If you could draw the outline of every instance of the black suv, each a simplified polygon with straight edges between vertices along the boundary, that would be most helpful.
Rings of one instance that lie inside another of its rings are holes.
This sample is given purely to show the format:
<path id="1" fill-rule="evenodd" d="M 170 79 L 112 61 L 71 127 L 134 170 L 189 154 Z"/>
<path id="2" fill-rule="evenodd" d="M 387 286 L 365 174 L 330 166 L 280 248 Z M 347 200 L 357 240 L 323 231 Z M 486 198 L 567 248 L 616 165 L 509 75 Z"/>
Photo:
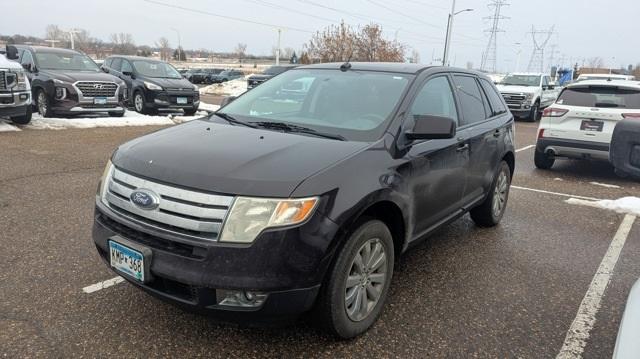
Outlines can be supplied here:
<path id="1" fill-rule="evenodd" d="M 124 102 L 127 95 L 127 86 L 123 81 L 111 75 L 103 73 L 93 60 L 84 54 L 74 50 L 34 46 L 16 45 L 19 56 L 18 60 L 26 71 L 31 84 L 31 88 L 36 107 L 42 116 L 49 117 L 56 115 L 70 115 L 86 113 L 108 112 L 110 116 L 122 117 L 125 111 Z"/>
<path id="2" fill-rule="evenodd" d="M 266 69 L 260 74 L 256 74 L 252 75 L 247 78 L 247 86 L 249 90 L 268 80 L 279 74 L 283 73 L 296 67 L 300 65 L 282 65 L 280 66 L 272 66 Z"/>
<path id="3" fill-rule="evenodd" d="M 469 212 L 477 225 L 485 227 L 497 226 L 505 212 L 515 162 L 513 117 L 490 79 L 476 72 L 446 67 L 425 67 L 420 65 L 355 63 L 305 66 L 286 72 L 246 93 L 208 117 L 141 137 L 118 147 L 106 167 L 97 193 L 93 239 L 100 255 L 112 269 L 137 286 L 167 301 L 234 320 L 273 320 L 313 310 L 319 323 L 341 338 L 351 338 L 366 331 L 379 317 L 389 290 L 396 260 L 404 251 L 442 226 Z"/>
<path id="4" fill-rule="evenodd" d="M 245 74 L 241 71 L 237 70 L 225 70 L 216 75 L 212 75 L 207 78 L 208 82 L 212 84 L 217 83 L 222 83 L 239 78 L 243 77 L 244 75 Z"/>
<path id="5" fill-rule="evenodd" d="M 163 61 L 133 56 L 111 56 L 104 61 L 103 70 L 120 78 L 128 85 L 130 95 L 128 102 L 137 112 L 147 114 L 156 114 L 158 109 L 182 109 L 186 115 L 193 115 L 197 112 L 200 101 L 198 88 L 186 79 L 171 65 Z"/>

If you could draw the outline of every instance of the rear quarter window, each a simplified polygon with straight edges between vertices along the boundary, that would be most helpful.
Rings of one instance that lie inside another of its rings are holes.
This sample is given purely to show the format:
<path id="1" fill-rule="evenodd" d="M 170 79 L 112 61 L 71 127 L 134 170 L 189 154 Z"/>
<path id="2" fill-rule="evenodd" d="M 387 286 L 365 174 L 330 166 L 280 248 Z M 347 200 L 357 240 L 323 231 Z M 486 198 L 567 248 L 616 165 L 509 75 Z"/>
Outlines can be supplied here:
<path id="1" fill-rule="evenodd" d="M 633 109 L 640 109 L 640 90 L 628 89 L 609 86 L 590 86 L 588 87 L 578 87 L 565 89 L 558 98 L 557 103 L 562 105 L 597 108 L 610 108 Z"/>

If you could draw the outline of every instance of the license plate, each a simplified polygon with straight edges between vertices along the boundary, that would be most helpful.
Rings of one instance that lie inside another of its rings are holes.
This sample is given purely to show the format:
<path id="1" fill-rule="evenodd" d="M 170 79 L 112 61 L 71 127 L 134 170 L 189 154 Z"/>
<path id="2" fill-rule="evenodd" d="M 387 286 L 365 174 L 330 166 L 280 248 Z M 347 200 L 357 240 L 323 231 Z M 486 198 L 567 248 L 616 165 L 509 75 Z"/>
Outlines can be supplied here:
<path id="1" fill-rule="evenodd" d="M 593 132 L 602 132 L 603 130 L 604 123 L 603 121 L 591 120 L 583 120 L 580 128 L 582 131 Z"/>
<path id="2" fill-rule="evenodd" d="M 109 241 L 110 255 L 110 265 L 116 269 L 141 282 L 145 280 L 144 274 L 145 266 L 143 254 L 135 250 L 111 240 Z"/>
<path id="3" fill-rule="evenodd" d="M 94 104 L 102 105 L 107 104 L 107 99 L 105 98 L 94 98 Z"/>
<path id="4" fill-rule="evenodd" d="M 177 104 L 187 104 L 188 102 L 186 97 L 177 97 Z"/>

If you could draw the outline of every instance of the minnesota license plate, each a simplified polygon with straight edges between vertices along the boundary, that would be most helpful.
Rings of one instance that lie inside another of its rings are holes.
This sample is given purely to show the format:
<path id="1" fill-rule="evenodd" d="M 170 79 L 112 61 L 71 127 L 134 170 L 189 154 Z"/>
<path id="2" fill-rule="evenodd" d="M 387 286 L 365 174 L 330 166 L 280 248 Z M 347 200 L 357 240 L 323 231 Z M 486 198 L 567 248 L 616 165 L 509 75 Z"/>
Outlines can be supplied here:
<path id="1" fill-rule="evenodd" d="M 110 265 L 116 269 L 139 281 L 144 282 L 144 274 L 145 266 L 143 254 L 135 250 L 125 246 L 112 240 L 109 241 L 110 255 Z"/>
<path id="2" fill-rule="evenodd" d="M 97 97 L 99 98 L 94 98 L 94 104 L 102 105 L 107 104 L 107 99 L 105 98 L 101 98 Z"/>
<path id="3" fill-rule="evenodd" d="M 177 104 L 187 104 L 188 102 L 186 97 L 178 97 L 176 98 Z"/>

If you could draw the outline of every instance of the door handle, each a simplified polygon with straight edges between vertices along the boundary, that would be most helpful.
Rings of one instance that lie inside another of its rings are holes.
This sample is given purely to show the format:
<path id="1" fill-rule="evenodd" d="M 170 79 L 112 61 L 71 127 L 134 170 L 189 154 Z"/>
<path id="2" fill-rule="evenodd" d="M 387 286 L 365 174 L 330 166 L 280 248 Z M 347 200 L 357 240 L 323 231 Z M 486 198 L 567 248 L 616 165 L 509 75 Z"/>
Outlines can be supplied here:
<path id="1" fill-rule="evenodd" d="M 469 144 L 467 143 L 458 145 L 456 151 L 459 152 L 463 152 L 469 150 Z"/>

